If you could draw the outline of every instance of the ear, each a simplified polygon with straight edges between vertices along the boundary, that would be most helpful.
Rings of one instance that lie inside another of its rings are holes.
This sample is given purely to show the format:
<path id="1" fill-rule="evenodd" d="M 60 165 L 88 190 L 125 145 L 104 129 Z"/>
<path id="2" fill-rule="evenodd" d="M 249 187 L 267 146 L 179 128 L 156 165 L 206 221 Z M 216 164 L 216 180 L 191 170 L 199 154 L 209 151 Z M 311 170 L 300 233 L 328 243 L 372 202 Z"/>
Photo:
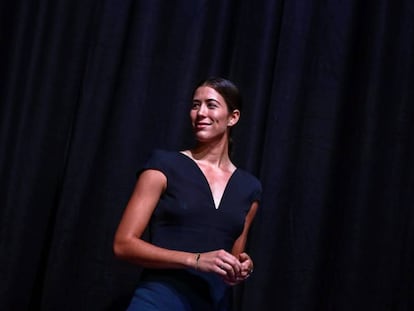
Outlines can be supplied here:
<path id="1" fill-rule="evenodd" d="M 238 109 L 234 109 L 236 110 L 233 110 L 231 114 L 229 115 L 228 122 L 228 126 L 231 127 L 235 125 L 239 120 L 240 116 L 240 111 Z"/>

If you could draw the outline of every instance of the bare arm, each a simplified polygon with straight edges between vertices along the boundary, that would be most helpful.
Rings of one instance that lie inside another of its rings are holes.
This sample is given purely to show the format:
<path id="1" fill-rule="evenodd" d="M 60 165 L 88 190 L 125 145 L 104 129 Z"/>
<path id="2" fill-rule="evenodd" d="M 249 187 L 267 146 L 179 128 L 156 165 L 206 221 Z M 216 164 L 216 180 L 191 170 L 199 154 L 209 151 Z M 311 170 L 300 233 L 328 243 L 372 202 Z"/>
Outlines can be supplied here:
<path id="1" fill-rule="evenodd" d="M 243 252 L 244 252 L 246 244 L 249 231 L 252 223 L 257 212 L 258 206 L 258 202 L 256 201 L 254 202 L 253 202 L 249 211 L 245 218 L 245 222 L 243 231 L 242 233 L 235 242 L 232 249 L 232 254 L 236 256 L 236 257 Z"/>
<path id="2" fill-rule="evenodd" d="M 113 247 L 115 255 L 120 258 L 126 260 L 144 267 L 153 268 L 183 268 L 195 266 L 195 258 L 194 254 L 183 252 L 164 249 L 151 244 L 141 239 L 142 235 L 146 228 L 159 199 L 166 187 L 167 183 L 165 175 L 159 171 L 155 170 L 146 170 L 140 175 L 120 222 L 115 235 Z"/>
<path id="3" fill-rule="evenodd" d="M 248 235 L 250 228 L 258 209 L 259 205 L 257 201 L 253 202 L 249 211 L 245 218 L 244 228 L 242 233 L 235 242 L 232 249 L 232 254 L 238 259 L 241 264 L 241 270 L 239 276 L 238 274 L 235 280 L 229 277 L 224 280 L 231 285 L 234 285 L 246 279 L 250 274 L 253 270 L 254 265 L 252 260 L 248 254 L 244 252 L 247 240 Z"/>
<path id="4" fill-rule="evenodd" d="M 116 232 L 113 246 L 115 255 L 120 258 L 147 268 L 191 268 L 198 269 L 205 272 L 212 272 L 222 276 L 239 274 L 241 270 L 241 265 L 238 258 L 223 250 L 220 250 L 204 253 L 200 255 L 188 252 L 165 249 L 144 241 L 141 237 L 147 226 L 159 199 L 168 184 L 165 175 L 159 171 L 155 170 L 146 170 L 140 176 L 137 182 L 134 190 L 128 203 Z"/>

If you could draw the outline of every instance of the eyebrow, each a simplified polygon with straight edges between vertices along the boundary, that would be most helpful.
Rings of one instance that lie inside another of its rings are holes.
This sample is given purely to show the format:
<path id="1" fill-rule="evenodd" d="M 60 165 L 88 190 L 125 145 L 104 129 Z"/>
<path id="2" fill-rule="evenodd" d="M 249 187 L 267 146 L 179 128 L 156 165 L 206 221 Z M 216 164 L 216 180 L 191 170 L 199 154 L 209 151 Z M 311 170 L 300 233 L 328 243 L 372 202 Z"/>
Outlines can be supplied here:
<path id="1" fill-rule="evenodd" d="M 209 98 L 205 101 L 208 102 L 213 102 L 217 103 L 221 105 L 221 102 L 213 98 Z M 193 99 L 193 102 L 201 102 L 201 100 L 197 99 Z"/>

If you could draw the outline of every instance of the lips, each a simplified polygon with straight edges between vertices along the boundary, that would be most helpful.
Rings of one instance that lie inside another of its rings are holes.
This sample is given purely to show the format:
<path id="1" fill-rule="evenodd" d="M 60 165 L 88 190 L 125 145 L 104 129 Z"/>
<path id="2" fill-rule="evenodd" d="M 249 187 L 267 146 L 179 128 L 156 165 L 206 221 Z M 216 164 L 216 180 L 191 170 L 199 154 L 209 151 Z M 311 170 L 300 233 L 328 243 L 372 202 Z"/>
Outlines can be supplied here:
<path id="1" fill-rule="evenodd" d="M 204 128 L 212 124 L 208 123 L 202 122 L 197 122 L 195 125 L 196 128 Z"/>

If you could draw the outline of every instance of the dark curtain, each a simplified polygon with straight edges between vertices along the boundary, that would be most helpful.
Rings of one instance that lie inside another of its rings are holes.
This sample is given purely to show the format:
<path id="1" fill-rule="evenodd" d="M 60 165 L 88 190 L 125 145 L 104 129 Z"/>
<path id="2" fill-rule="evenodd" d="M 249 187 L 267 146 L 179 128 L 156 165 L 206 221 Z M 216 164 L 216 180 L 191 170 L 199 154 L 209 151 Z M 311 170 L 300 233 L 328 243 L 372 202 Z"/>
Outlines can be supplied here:
<path id="1" fill-rule="evenodd" d="M 239 85 L 245 101 L 241 122 L 234 133 L 235 148 L 234 161 L 260 178 L 264 189 L 261 207 L 250 236 L 248 250 L 255 261 L 255 273 L 244 284 L 236 287 L 235 298 L 236 310 L 377 310 L 414 310 L 414 220 L 413 209 L 414 169 L 412 164 L 414 124 L 414 2 L 410 0 L 324 0 L 225 1 L 189 0 L 168 1 L 154 0 L 47 0 L 19 1 L 3 0 L 0 5 L 0 302 L 1 310 L 123 310 L 128 303 L 141 269 L 115 259 L 112 252 L 113 234 L 135 182 L 135 173 L 153 148 L 184 149 L 192 144 L 188 115 L 193 86 L 202 78 L 217 74 L 229 78 Z"/>

